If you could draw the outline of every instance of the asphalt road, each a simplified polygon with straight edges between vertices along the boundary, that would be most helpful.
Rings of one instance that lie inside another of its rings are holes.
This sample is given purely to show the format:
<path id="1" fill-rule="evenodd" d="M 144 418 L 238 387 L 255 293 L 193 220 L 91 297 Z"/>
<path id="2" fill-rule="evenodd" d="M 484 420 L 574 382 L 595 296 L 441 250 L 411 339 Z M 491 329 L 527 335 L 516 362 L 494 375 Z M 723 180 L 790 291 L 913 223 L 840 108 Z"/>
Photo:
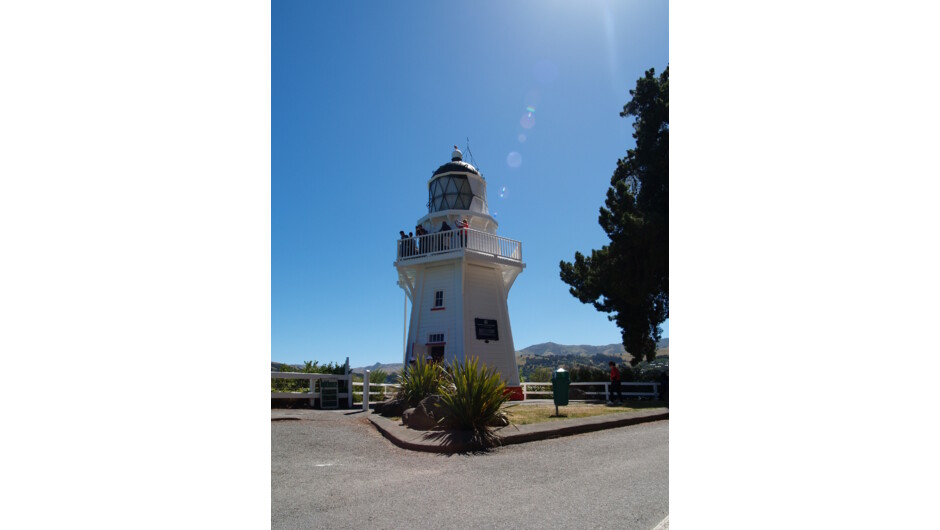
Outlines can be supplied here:
<path id="1" fill-rule="evenodd" d="M 404 450 L 393 445 L 361 416 L 348 411 L 284 410 L 272 415 L 302 418 L 297 421 L 272 421 L 272 528 L 610 528 L 652 530 L 668 513 L 668 420 L 498 448 L 486 454 L 448 456 Z"/>

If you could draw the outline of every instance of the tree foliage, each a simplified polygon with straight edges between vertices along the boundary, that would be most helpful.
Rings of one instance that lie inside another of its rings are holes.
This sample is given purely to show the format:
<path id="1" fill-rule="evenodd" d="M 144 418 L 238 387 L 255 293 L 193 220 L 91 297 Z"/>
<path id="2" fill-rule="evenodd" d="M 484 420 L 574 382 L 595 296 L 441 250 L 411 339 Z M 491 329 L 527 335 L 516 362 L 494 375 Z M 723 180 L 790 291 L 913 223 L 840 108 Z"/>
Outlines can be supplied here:
<path id="1" fill-rule="evenodd" d="M 345 365 L 332 362 L 322 365 L 317 361 L 304 361 L 304 366 L 300 368 L 284 364 L 280 366 L 280 372 L 306 373 L 311 373 L 341 375 L 345 375 Z M 309 390 L 309 381 L 301 379 L 272 379 L 272 392 L 301 392 Z M 344 381 L 340 385 L 343 387 Z"/>
<path id="2" fill-rule="evenodd" d="M 599 223 L 610 238 L 610 243 L 598 250 L 592 250 L 589 258 L 576 251 L 574 262 L 560 262 L 560 278 L 570 286 L 570 293 L 584 303 L 592 303 L 597 310 L 611 314 L 607 317 L 620 327 L 624 348 L 634 356 L 631 363 L 635 365 L 644 359 L 652 362 L 661 333 L 660 324 L 668 318 L 668 158 L 669 113 L 668 108 L 668 67 L 658 78 L 652 68 L 637 81 L 636 88 L 630 91 L 631 101 L 624 105 L 621 117 L 633 116 L 636 147 L 627 151 L 627 156 L 619 160 L 612 176 L 604 207 L 600 208 Z"/>
<path id="3" fill-rule="evenodd" d="M 623 357 L 604 354 L 596 354 L 589 356 L 547 354 L 527 358 L 524 364 L 519 367 L 520 376 L 529 382 L 546 382 L 550 381 L 553 373 L 558 367 L 562 367 L 571 372 L 580 366 L 592 367 L 598 369 L 603 375 L 596 381 L 605 381 L 608 377 L 608 362 L 613 361 L 619 365 L 624 362 Z M 587 382 L 591 379 L 583 379 Z"/>

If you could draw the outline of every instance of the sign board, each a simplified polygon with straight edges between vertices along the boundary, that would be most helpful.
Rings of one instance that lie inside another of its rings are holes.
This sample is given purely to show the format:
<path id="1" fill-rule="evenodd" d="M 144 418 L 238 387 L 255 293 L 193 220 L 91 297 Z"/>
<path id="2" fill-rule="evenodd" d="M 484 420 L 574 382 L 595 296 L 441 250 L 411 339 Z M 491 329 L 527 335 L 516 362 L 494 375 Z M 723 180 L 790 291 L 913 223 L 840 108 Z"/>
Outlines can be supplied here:
<path id="1" fill-rule="evenodd" d="M 499 341 L 498 332 L 497 320 L 491 319 L 487 319 L 475 318 L 476 338 L 479 340 L 492 340 Z"/>

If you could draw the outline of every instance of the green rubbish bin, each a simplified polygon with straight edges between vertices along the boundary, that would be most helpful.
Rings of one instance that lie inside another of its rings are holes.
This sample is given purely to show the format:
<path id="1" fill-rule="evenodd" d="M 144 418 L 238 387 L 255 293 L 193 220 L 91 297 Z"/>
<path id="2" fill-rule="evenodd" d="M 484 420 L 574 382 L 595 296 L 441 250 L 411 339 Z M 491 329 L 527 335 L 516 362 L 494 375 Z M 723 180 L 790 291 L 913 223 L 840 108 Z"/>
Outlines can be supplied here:
<path id="1" fill-rule="evenodd" d="M 557 407 L 560 406 L 568 405 L 569 399 L 570 374 L 562 368 L 560 368 L 552 374 L 552 388 L 554 404 L 556 405 L 556 416 L 557 414 Z"/>

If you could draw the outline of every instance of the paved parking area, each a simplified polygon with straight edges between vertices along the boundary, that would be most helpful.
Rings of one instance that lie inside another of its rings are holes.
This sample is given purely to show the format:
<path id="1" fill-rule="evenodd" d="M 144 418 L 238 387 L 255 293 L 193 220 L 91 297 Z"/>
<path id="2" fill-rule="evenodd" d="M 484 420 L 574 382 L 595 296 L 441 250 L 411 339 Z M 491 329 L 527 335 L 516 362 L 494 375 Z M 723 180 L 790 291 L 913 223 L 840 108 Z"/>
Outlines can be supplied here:
<path id="1" fill-rule="evenodd" d="M 362 414 L 352 411 L 272 410 L 272 442 L 272 528 L 346 528 L 368 526 L 374 528 L 615 528 L 651 530 L 668 514 L 668 420 L 504 447 L 482 455 L 447 455 L 413 452 L 395 446 L 379 434 Z"/>

